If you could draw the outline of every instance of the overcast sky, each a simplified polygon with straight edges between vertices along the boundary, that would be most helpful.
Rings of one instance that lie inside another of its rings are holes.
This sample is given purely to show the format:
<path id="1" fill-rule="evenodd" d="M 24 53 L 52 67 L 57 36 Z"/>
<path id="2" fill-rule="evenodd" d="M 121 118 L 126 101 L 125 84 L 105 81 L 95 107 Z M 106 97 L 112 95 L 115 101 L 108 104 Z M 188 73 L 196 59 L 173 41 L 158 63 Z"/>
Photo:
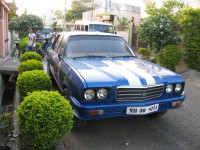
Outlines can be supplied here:
<path id="1" fill-rule="evenodd" d="M 64 11 L 65 0 L 56 0 L 58 1 L 52 0 L 15 0 L 18 8 L 17 14 L 20 15 L 25 11 L 25 8 L 27 8 L 27 12 L 30 13 L 37 15 L 42 17 L 43 15 L 48 13 L 48 10 L 55 10 L 59 9 L 63 11 Z M 112 0 L 112 2 L 117 2 L 115 1 L 122 3 L 122 2 L 126 4 L 132 4 L 130 5 L 140 6 L 143 10 L 145 7 L 143 3 L 142 0 L 122 0 L 124 1 L 118 0 Z M 66 4 L 67 9 L 70 9 L 71 7 L 71 1 L 73 0 L 66 0 L 67 6 Z M 5 0 L 8 1 L 13 1 L 11 0 Z M 105 0 L 101 0 L 103 1 Z"/>

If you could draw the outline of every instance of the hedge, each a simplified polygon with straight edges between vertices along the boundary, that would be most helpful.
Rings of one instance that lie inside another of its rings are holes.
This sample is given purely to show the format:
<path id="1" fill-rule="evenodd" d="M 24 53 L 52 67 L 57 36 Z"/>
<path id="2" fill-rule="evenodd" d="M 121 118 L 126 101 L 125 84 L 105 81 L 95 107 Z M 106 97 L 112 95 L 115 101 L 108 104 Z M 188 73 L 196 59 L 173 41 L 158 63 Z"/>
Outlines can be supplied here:
<path id="1" fill-rule="evenodd" d="M 28 60 L 21 63 L 20 64 L 18 68 L 19 75 L 20 74 L 21 74 L 26 71 L 39 70 L 44 70 L 42 62 L 37 60 L 31 59 L 33 60 Z"/>
<path id="2" fill-rule="evenodd" d="M 35 70 L 31 71 L 27 71 L 18 76 L 17 81 L 17 87 L 19 91 L 21 98 L 24 98 L 30 92 L 36 91 L 40 91 L 45 90 L 50 91 L 52 87 L 52 83 L 50 77 L 44 71 L 40 70 Z"/>
<path id="3" fill-rule="evenodd" d="M 67 100 L 57 92 L 50 92 L 46 91 L 38 92 L 34 91 L 36 92 L 30 93 L 26 98 L 25 96 L 24 100 L 18 108 L 18 121 L 20 126 L 20 130 L 22 134 L 31 148 L 34 149 L 46 150 L 47 148 L 52 147 L 55 142 L 59 141 L 63 137 L 69 132 L 70 132 L 73 126 L 73 111 L 71 106 Z"/>
<path id="4" fill-rule="evenodd" d="M 21 56 L 20 61 L 21 62 L 33 59 L 40 61 L 42 61 L 42 57 L 38 54 L 34 52 L 28 52 L 26 53 L 25 53 Z"/>

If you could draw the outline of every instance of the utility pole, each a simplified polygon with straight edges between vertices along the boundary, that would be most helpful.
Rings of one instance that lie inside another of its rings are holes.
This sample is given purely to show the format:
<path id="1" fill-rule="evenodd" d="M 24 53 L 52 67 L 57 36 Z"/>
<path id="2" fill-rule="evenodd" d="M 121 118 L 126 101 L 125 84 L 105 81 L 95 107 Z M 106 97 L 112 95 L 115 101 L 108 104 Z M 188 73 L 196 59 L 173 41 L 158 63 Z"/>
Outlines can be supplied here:
<path id="1" fill-rule="evenodd" d="M 94 0 L 92 0 L 92 11 L 91 18 L 91 22 L 93 19 L 93 14 L 94 4 Z"/>
<path id="2" fill-rule="evenodd" d="M 63 30 L 66 31 L 66 0 L 65 0 L 65 4 L 64 15 L 64 22 L 63 23 L 64 25 L 63 28 L 64 26 Z"/>

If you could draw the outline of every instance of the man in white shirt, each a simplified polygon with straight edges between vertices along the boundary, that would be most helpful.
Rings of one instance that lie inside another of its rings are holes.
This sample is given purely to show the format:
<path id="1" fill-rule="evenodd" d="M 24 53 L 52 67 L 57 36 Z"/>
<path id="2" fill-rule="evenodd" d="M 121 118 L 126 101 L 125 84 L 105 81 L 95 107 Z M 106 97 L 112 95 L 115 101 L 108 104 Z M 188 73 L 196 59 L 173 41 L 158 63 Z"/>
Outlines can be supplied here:
<path id="1" fill-rule="evenodd" d="M 33 52 L 35 52 L 36 46 L 36 42 L 35 44 L 36 38 L 36 34 L 35 36 L 34 30 L 35 29 L 31 28 L 29 30 L 30 33 L 28 34 L 29 40 L 27 48 L 26 47 L 26 52 L 29 52 L 30 48 Z"/>
<path id="2" fill-rule="evenodd" d="M 57 36 L 56 29 L 57 28 L 53 28 L 52 30 L 52 34 L 50 38 L 45 38 L 50 41 L 48 43 L 48 45 L 47 43 L 46 49 L 51 46 Z"/>

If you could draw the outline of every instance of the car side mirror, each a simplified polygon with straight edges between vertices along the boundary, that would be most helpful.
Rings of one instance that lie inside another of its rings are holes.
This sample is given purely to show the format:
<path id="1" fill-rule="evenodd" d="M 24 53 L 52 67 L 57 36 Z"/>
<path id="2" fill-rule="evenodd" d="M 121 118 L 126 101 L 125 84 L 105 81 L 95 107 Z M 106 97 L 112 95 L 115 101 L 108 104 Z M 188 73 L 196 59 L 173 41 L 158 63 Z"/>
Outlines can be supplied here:
<path id="1" fill-rule="evenodd" d="M 59 60 L 61 60 L 61 55 L 59 53 L 58 56 Z"/>
<path id="2" fill-rule="evenodd" d="M 117 34 L 116 30 L 114 33 L 115 34 Z"/>

